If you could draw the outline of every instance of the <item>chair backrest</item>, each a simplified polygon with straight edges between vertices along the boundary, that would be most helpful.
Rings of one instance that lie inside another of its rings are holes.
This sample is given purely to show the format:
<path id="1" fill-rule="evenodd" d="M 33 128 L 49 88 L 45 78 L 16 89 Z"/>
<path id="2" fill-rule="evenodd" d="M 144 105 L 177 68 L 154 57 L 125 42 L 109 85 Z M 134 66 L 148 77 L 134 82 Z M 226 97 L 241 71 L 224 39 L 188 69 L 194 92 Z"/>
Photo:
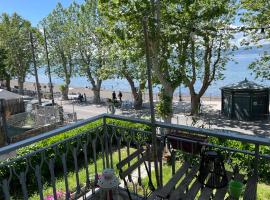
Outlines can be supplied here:
<path id="1" fill-rule="evenodd" d="M 155 189 L 152 182 L 151 177 L 151 175 L 146 163 L 147 159 L 147 157 L 150 157 L 150 152 L 149 148 L 145 149 L 142 147 L 140 148 L 131 154 L 126 158 L 121 161 L 116 165 L 119 171 L 119 175 L 122 180 L 123 180 L 128 193 L 129 199 L 132 200 L 130 192 L 127 184 L 126 177 L 128 177 L 130 178 L 134 170 L 138 169 L 143 163 L 148 176 L 149 181 L 148 186 L 151 191 L 152 191 Z M 128 165 L 128 167 L 127 168 L 124 166 Z"/>
<path id="2" fill-rule="evenodd" d="M 120 172 L 120 178 L 123 179 L 127 176 L 129 175 L 145 161 L 146 155 L 143 155 L 147 152 L 143 149 L 145 148 L 140 148 L 121 161 L 116 165 Z M 130 163 L 134 163 L 127 168 L 128 169 L 123 170 L 123 167 Z M 132 160 L 135 160 L 140 155 L 142 155 L 140 158 L 140 159 L 135 162 Z"/>

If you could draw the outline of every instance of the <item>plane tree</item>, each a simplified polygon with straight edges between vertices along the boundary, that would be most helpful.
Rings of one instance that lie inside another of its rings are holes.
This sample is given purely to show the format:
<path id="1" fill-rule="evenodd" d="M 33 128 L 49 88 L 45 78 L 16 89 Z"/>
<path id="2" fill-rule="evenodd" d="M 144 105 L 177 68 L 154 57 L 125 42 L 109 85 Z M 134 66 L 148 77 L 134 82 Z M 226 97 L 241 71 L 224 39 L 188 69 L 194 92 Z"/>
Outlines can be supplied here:
<path id="1" fill-rule="evenodd" d="M 65 101 L 68 99 L 69 86 L 71 82 L 71 78 L 76 75 L 75 55 L 76 57 L 74 46 L 75 46 L 74 39 L 72 33 L 73 25 L 73 21 L 77 18 L 72 11 L 73 7 L 66 9 L 59 3 L 58 3 L 55 9 L 45 18 L 44 18 L 40 24 L 41 27 L 45 28 L 47 35 L 48 50 L 52 67 L 52 73 L 63 79 L 64 83 L 62 90 L 62 97 Z"/>
<path id="2" fill-rule="evenodd" d="M 233 37 L 232 32 L 226 29 L 233 23 L 236 10 L 235 1 L 231 0 L 217 1 L 205 1 L 183 2 L 178 14 L 176 14 L 175 21 L 175 25 L 182 28 L 181 32 L 179 32 L 179 38 L 177 39 L 176 50 L 176 59 L 178 60 L 179 68 L 181 72 L 183 83 L 189 90 L 191 98 L 191 115 L 198 114 L 199 111 L 200 99 L 205 93 L 211 84 L 212 84 L 217 80 L 224 78 L 223 73 L 227 62 L 231 59 L 230 54 L 232 51 L 234 46 L 230 42 Z M 196 83 L 198 87 L 196 89 Z M 184 39 L 182 36 L 183 33 Z"/>
<path id="3" fill-rule="evenodd" d="M 5 81 L 5 85 L 10 92 L 10 82 L 12 75 L 9 70 L 9 68 L 7 64 L 7 54 L 5 50 L 6 49 L 0 48 L 0 79 L 1 81 Z"/>
<path id="4" fill-rule="evenodd" d="M 121 49 L 119 56 L 122 58 L 121 62 L 120 71 L 121 73 L 127 71 L 126 75 L 133 75 L 132 79 L 138 78 L 138 76 L 134 76 L 129 70 L 133 70 L 133 72 L 138 74 L 145 85 L 146 64 L 139 65 L 133 62 L 135 61 L 140 62 L 145 62 L 145 59 L 140 55 L 145 55 L 145 46 L 143 30 L 143 18 L 148 15 L 149 18 L 149 30 L 151 38 L 151 61 L 153 64 L 153 72 L 157 83 L 162 85 L 164 89 L 164 96 L 168 97 L 163 102 L 167 105 L 161 104 L 158 107 L 159 113 L 168 121 L 170 121 L 172 114 L 172 105 L 173 93 L 176 87 L 179 85 L 181 78 L 174 73 L 176 66 L 172 65 L 168 60 L 172 53 L 171 40 L 170 35 L 168 36 L 169 31 L 167 31 L 161 37 L 157 39 L 157 32 L 160 32 L 154 24 L 156 14 L 157 4 L 158 1 L 151 1 L 134 0 L 130 1 L 113 1 L 109 3 L 106 2 L 101 6 L 108 11 L 109 19 L 111 21 L 117 38 L 114 38 L 117 44 L 117 48 Z M 160 53 L 156 51 L 155 45 L 160 39 L 162 37 L 164 52 Z M 170 21 L 162 21 L 164 27 L 171 27 Z M 160 61 L 157 57 L 163 59 Z M 124 76 L 127 80 L 130 78 Z"/>
<path id="5" fill-rule="evenodd" d="M 32 59 L 31 54 L 31 47 L 29 41 L 29 33 L 31 29 L 31 25 L 30 22 L 24 19 L 16 13 L 12 14 L 11 16 L 5 13 L 4 12 L 0 18 L 0 47 L 5 50 L 6 57 L 6 61 L 5 76 L 8 82 L 10 78 L 15 78 L 18 80 L 19 94 L 23 94 L 24 83 L 26 76 L 29 72 L 31 59 Z"/>
<path id="6" fill-rule="evenodd" d="M 129 84 L 132 93 L 134 105 L 134 109 L 141 109 L 143 102 L 143 93 L 145 89 L 146 85 L 146 69 L 145 64 L 144 45 L 144 41 L 140 32 L 130 23 L 129 19 L 126 15 L 119 11 L 125 6 L 129 5 L 126 1 L 124 5 L 117 2 L 112 2 L 109 4 L 103 2 L 100 4 L 102 9 L 104 19 L 108 26 L 104 31 L 108 39 L 110 45 L 109 52 L 109 57 L 112 68 L 111 69 L 111 74 L 118 78 L 123 78 L 127 80 Z"/>
<path id="7" fill-rule="evenodd" d="M 94 96 L 94 103 L 100 103 L 100 92 L 101 88 L 102 80 L 107 79 L 108 75 L 106 68 L 108 67 L 108 43 L 102 29 L 106 29 L 106 25 L 102 19 L 102 15 L 99 10 L 97 2 L 88 0 L 84 4 L 80 5 L 76 5 L 76 11 L 77 19 L 74 23 L 74 30 L 73 34 L 75 43 L 76 55 L 76 59 L 80 75 L 87 77 L 90 83 Z"/>

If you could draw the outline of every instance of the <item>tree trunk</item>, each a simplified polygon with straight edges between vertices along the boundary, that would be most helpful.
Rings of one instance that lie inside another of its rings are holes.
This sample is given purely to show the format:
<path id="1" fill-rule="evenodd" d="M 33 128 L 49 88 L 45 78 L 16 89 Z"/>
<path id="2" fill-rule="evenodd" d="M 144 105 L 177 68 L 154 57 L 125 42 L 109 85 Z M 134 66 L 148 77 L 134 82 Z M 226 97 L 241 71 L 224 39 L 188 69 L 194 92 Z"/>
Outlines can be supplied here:
<path id="1" fill-rule="evenodd" d="M 195 115 L 199 114 L 200 108 L 200 96 L 197 94 L 191 94 L 191 115 Z"/>
<path id="2" fill-rule="evenodd" d="M 24 93 L 23 89 L 24 87 L 24 80 L 23 80 L 19 78 L 18 77 L 18 82 L 19 94 L 23 95 Z"/>
<path id="3" fill-rule="evenodd" d="M 173 103 L 173 95 L 174 89 L 171 87 L 166 87 L 166 89 L 162 89 L 160 95 L 160 99 L 159 106 L 161 110 L 159 111 L 165 123 L 171 123 L 171 119 L 173 115 L 173 107 L 172 109 Z"/>
<path id="4" fill-rule="evenodd" d="M 134 94 L 133 93 L 134 101 L 134 107 L 137 111 L 138 110 L 142 109 L 143 101 L 143 97 L 142 99 L 143 96 L 141 90 L 139 90 L 139 91 Z"/>
<path id="5" fill-rule="evenodd" d="M 7 90 L 10 91 L 11 91 L 10 81 L 10 77 L 7 77 L 6 80 L 6 85 L 5 85 Z"/>
<path id="6" fill-rule="evenodd" d="M 128 82 L 129 82 L 132 93 L 132 94 L 134 101 L 134 109 L 138 110 L 142 109 L 143 101 L 143 97 L 141 89 L 144 85 L 140 85 L 140 87 L 138 91 L 137 90 L 135 86 L 135 84 L 133 80 L 128 74 L 128 73 L 125 72 L 123 73 Z"/>
<path id="7" fill-rule="evenodd" d="M 170 108 L 171 108 L 171 112 L 167 113 L 169 114 L 165 116 L 164 117 L 163 119 L 165 123 L 171 123 L 172 118 L 173 114 L 172 105 L 173 107 L 173 95 L 171 95 L 167 97 L 170 97 L 170 100 L 169 98 L 167 102 Z"/>
<path id="8" fill-rule="evenodd" d="M 100 87 L 96 87 L 92 89 L 93 93 L 94 93 L 94 97 L 93 102 L 95 104 L 100 104 L 101 101 L 100 96 Z"/>
<path id="9" fill-rule="evenodd" d="M 61 92 L 62 92 L 62 99 L 64 100 L 68 100 L 68 97 L 69 87 L 70 86 L 66 85 L 65 86 Z"/>

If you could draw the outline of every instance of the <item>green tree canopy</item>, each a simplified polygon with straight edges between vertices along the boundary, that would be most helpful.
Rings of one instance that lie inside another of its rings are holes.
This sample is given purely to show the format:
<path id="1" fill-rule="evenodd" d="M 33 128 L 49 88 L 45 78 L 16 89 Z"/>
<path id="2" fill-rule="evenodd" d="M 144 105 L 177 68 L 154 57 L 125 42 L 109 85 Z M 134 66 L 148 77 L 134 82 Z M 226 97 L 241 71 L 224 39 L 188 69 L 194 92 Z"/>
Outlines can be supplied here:
<path id="1" fill-rule="evenodd" d="M 250 30 L 246 31 L 245 35 L 248 35 L 249 39 L 248 43 L 244 42 L 248 45 L 257 45 L 258 49 L 262 47 L 260 42 L 262 42 L 265 40 L 270 38 L 270 32 L 269 28 L 270 20 L 270 4 L 268 1 L 262 0 L 255 1 L 247 0 L 241 0 L 241 7 L 244 11 L 241 20 L 246 26 L 255 27 L 259 29 Z M 268 51 L 264 51 L 264 53 L 260 55 L 260 57 L 250 64 L 249 68 L 253 71 L 257 78 L 261 78 L 265 79 L 270 80 L 270 52 Z M 264 30 L 264 27 L 268 27 L 266 28 Z"/>
<path id="2" fill-rule="evenodd" d="M 110 3 L 106 2 L 101 3 L 100 6 L 104 14 L 104 18 L 108 25 L 109 29 L 103 30 L 107 32 L 105 35 L 110 43 L 109 53 L 109 57 L 112 67 L 112 71 L 116 77 L 125 78 L 129 83 L 134 100 L 134 105 L 135 109 L 140 109 L 143 102 L 142 95 L 146 85 L 146 71 L 144 49 L 144 41 L 142 33 L 137 30 L 135 26 L 139 23 L 131 20 L 134 20 L 121 11 L 125 6 L 131 6 L 126 2 L 123 4 L 117 1 L 110 2 Z"/>
<path id="3" fill-rule="evenodd" d="M 31 53 L 29 39 L 29 33 L 31 29 L 31 25 L 29 21 L 25 20 L 16 13 L 10 16 L 4 12 L 0 18 L 0 47 L 6 50 L 7 60 L 7 74 L 12 75 L 19 80 L 18 82 L 20 93 L 23 93 L 23 83 L 25 82 L 25 78 L 29 70 L 31 58 Z"/>
<path id="4" fill-rule="evenodd" d="M 73 21 L 77 19 L 77 17 L 73 11 L 74 5 L 67 9 L 63 8 L 63 7 L 59 2 L 56 7 L 41 23 L 41 27 L 45 28 L 47 35 L 47 39 L 50 58 L 52 65 L 52 72 L 64 80 L 64 89 L 62 93 L 63 99 L 68 99 L 68 91 L 71 80 L 71 76 L 72 77 L 76 75 L 75 64 L 76 53 L 74 48 L 75 44 L 74 36 L 72 34 L 72 30 L 74 29 L 73 25 Z"/>

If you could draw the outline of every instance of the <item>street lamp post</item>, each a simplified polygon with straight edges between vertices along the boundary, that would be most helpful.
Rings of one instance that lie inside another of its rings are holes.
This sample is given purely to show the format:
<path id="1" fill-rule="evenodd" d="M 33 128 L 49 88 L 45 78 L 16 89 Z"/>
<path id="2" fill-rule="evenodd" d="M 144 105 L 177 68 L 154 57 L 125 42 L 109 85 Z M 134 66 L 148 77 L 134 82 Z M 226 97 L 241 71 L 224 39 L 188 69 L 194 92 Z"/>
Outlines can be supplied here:
<path id="1" fill-rule="evenodd" d="M 52 100 L 52 103 L 53 107 L 55 103 L 54 101 L 53 86 L 51 78 L 50 63 L 48 50 L 47 43 L 46 31 L 44 27 L 43 30 L 44 37 L 45 43 L 44 41 L 45 45 L 45 48 L 47 63 L 48 76 L 49 80 L 49 85 L 48 83 L 50 91 Z"/>
<path id="2" fill-rule="evenodd" d="M 35 78 L 36 84 L 36 88 L 38 100 L 38 104 L 41 105 L 41 95 L 40 88 L 41 90 L 38 78 L 38 74 L 37 69 L 35 55 L 35 50 L 33 38 L 32 32 L 30 32 L 30 39 L 32 54 L 32 59 L 34 68 Z"/>

